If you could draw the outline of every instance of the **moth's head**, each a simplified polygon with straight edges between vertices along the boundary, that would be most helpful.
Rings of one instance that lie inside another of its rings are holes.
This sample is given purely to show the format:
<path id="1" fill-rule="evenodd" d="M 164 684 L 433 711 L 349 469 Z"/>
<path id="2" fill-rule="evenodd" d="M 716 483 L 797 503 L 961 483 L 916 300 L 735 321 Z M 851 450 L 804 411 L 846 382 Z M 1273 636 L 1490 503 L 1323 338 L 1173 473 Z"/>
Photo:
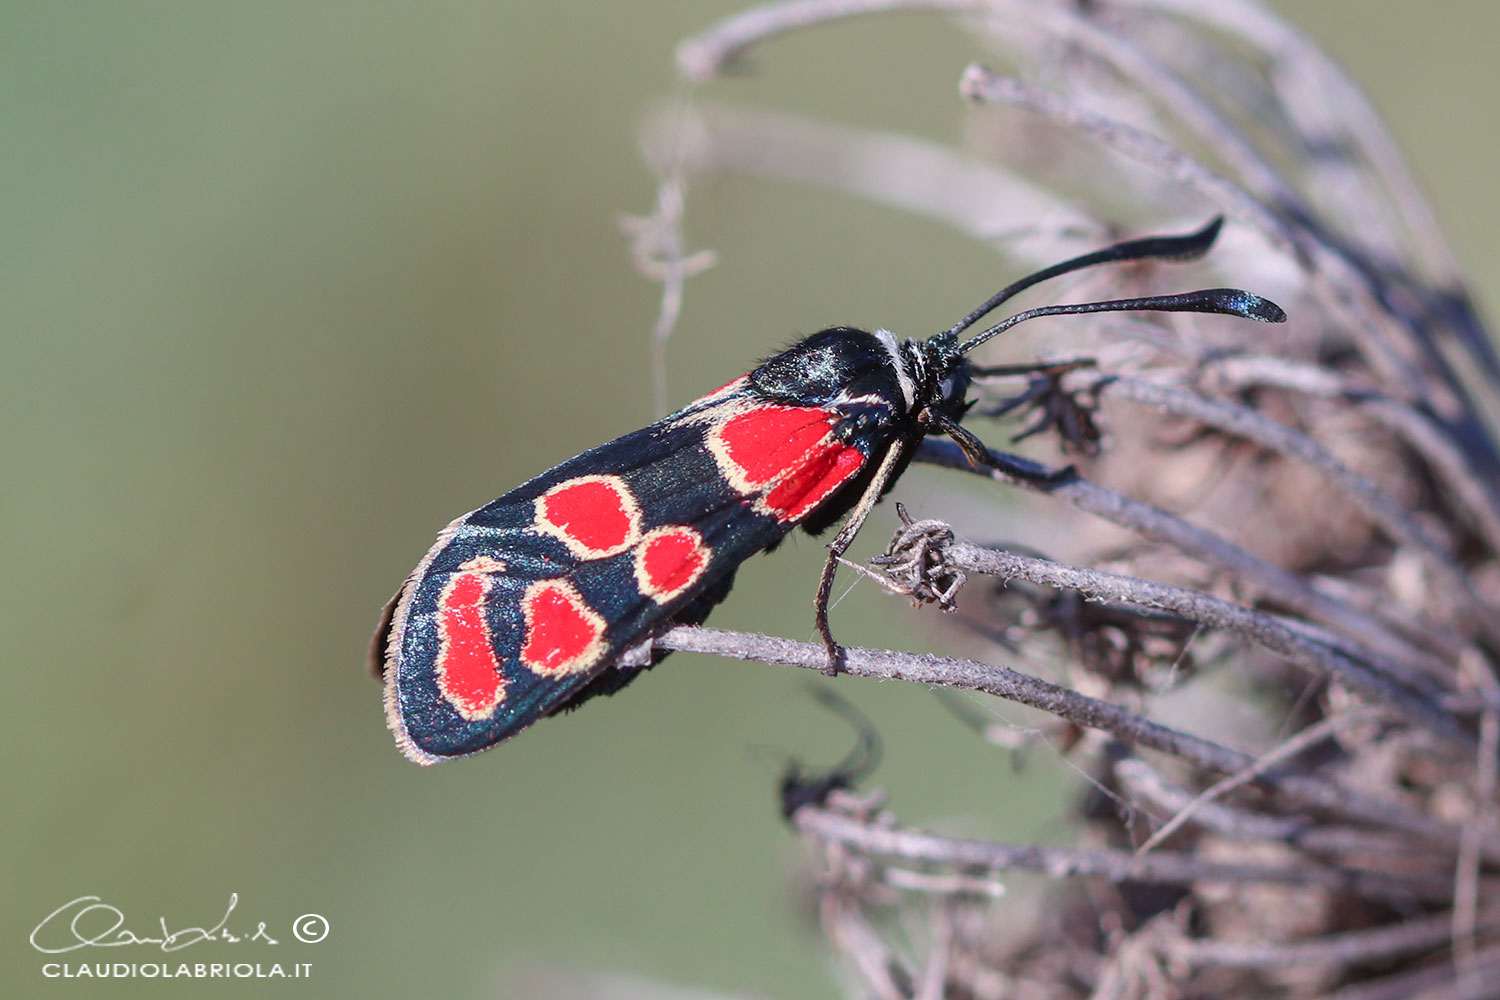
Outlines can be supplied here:
<path id="1" fill-rule="evenodd" d="M 956 419 L 968 408 L 968 395 L 972 380 L 970 369 L 964 355 L 959 352 L 957 337 L 949 333 L 942 333 L 923 341 L 907 341 L 924 375 L 923 382 L 926 405 Z"/>

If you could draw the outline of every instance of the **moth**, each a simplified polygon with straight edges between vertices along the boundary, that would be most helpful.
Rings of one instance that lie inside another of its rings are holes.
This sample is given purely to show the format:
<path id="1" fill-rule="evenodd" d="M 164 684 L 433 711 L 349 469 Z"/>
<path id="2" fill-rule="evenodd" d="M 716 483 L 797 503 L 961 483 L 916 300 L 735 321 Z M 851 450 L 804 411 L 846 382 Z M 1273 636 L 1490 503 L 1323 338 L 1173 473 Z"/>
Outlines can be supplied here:
<path id="1" fill-rule="evenodd" d="M 387 606 L 370 648 L 371 670 L 384 679 L 387 720 L 404 755 L 428 765 L 486 750 L 546 716 L 622 687 L 666 654 L 648 650 L 651 637 L 672 624 L 699 624 L 729 592 L 738 566 L 752 555 L 773 548 L 796 527 L 817 535 L 842 519 L 817 589 L 814 617 L 834 667 L 839 660 L 826 613 L 837 562 L 881 495 L 897 480 L 924 436 L 949 435 L 977 466 L 999 466 L 1017 475 L 962 425 L 973 380 L 997 372 L 970 363 L 970 351 L 1020 322 L 1042 316 L 1127 311 L 1171 311 L 1223 314 L 1263 322 L 1284 322 L 1285 312 L 1264 297 L 1222 287 L 1177 294 L 1046 306 L 1017 313 L 962 342 L 959 336 L 1016 294 L 1051 278 L 1102 264 L 1143 260 L 1191 260 L 1209 251 L 1223 223 L 1217 218 L 1196 233 L 1131 240 L 1045 268 L 999 291 L 949 329 L 920 341 L 847 327 L 822 329 L 656 423 L 568 459 L 446 527 Z"/>

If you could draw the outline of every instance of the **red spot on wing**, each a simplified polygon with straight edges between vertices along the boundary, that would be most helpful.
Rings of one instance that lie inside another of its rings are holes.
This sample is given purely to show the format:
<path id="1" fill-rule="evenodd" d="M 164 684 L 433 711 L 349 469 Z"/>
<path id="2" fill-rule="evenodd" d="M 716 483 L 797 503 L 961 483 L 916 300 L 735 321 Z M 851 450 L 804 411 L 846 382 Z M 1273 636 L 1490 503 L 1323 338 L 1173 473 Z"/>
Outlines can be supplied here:
<path id="1" fill-rule="evenodd" d="M 488 719 L 505 697 L 506 682 L 484 615 L 484 606 L 491 579 L 483 572 L 462 572 L 451 578 L 440 598 L 438 612 L 439 648 L 434 667 L 438 686 L 442 694 L 458 713 L 468 720 Z"/>
<path id="2" fill-rule="evenodd" d="M 538 499 L 538 522 L 541 529 L 558 537 L 577 555 L 583 558 L 596 559 L 618 554 L 634 542 L 638 534 L 639 508 L 623 480 L 616 476 L 584 476 L 556 485 Z"/>
<path id="3" fill-rule="evenodd" d="M 831 494 L 859 472 L 866 457 L 858 450 L 830 440 L 805 457 L 804 463 L 781 480 L 766 496 L 762 502 L 775 516 L 786 521 L 797 521 L 806 516 Z"/>
<path id="4" fill-rule="evenodd" d="M 635 572 L 638 585 L 643 593 L 661 604 L 680 595 L 700 579 L 708 565 L 711 553 L 702 543 L 700 533 L 688 526 L 667 526 L 648 533 L 636 551 Z"/>
<path id="5" fill-rule="evenodd" d="M 754 408 L 729 419 L 716 432 L 725 456 L 741 473 L 745 485 L 752 488 L 766 483 L 783 473 L 802 466 L 810 452 L 821 447 L 837 420 L 837 415 L 816 407 L 789 407 L 769 405 Z"/>
<path id="6" fill-rule="evenodd" d="M 525 640 L 520 652 L 520 661 L 534 672 L 561 675 L 589 669 L 603 649 L 604 620 L 592 609 L 574 587 L 564 581 L 539 581 L 530 586 L 521 599 L 526 624 Z"/>

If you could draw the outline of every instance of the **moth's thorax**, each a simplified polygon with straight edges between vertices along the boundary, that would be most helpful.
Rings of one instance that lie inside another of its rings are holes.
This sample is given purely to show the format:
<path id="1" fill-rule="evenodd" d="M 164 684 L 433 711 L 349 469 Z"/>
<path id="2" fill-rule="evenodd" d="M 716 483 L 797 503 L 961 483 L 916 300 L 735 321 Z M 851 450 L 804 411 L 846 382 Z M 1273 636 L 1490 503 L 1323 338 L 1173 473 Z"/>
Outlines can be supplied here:
<path id="1" fill-rule="evenodd" d="M 767 360 L 749 375 L 750 386 L 766 399 L 798 405 L 833 406 L 854 403 L 888 406 L 892 419 L 901 419 L 913 403 L 913 386 L 900 364 L 900 353 L 894 337 L 883 331 L 878 334 L 852 328 L 838 327 L 817 332 Z"/>

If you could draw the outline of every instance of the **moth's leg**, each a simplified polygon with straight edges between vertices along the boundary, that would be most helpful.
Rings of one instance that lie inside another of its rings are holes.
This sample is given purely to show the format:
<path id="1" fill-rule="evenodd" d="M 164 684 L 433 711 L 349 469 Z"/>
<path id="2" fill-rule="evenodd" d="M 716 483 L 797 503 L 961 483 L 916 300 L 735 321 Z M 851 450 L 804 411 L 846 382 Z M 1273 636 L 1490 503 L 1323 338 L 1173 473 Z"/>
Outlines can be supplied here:
<path id="1" fill-rule="evenodd" d="M 842 651 L 834 639 L 829 622 L 829 602 L 838 565 L 843 555 L 866 520 L 891 480 L 906 447 L 906 441 L 898 439 L 888 447 L 873 477 L 836 536 L 827 544 L 830 552 L 822 572 L 814 605 L 816 626 L 827 654 L 825 673 L 829 676 L 837 676 L 842 659 Z"/>
<path id="2" fill-rule="evenodd" d="M 1096 362 L 1095 358 L 1083 357 L 1063 361 L 1043 362 L 990 366 L 970 365 L 968 369 L 971 375 L 976 378 L 993 377 L 1012 377 L 1037 374 L 1060 375 L 1072 371 L 1094 366 Z"/>
<path id="3" fill-rule="evenodd" d="M 1034 463 L 991 450 L 974 434 L 957 422 L 943 415 L 934 414 L 934 422 L 938 429 L 952 438 L 975 467 L 994 469 L 1011 478 L 1043 487 L 1055 486 L 1076 477 L 1076 469 L 1071 465 L 1058 469 L 1040 468 Z"/>

